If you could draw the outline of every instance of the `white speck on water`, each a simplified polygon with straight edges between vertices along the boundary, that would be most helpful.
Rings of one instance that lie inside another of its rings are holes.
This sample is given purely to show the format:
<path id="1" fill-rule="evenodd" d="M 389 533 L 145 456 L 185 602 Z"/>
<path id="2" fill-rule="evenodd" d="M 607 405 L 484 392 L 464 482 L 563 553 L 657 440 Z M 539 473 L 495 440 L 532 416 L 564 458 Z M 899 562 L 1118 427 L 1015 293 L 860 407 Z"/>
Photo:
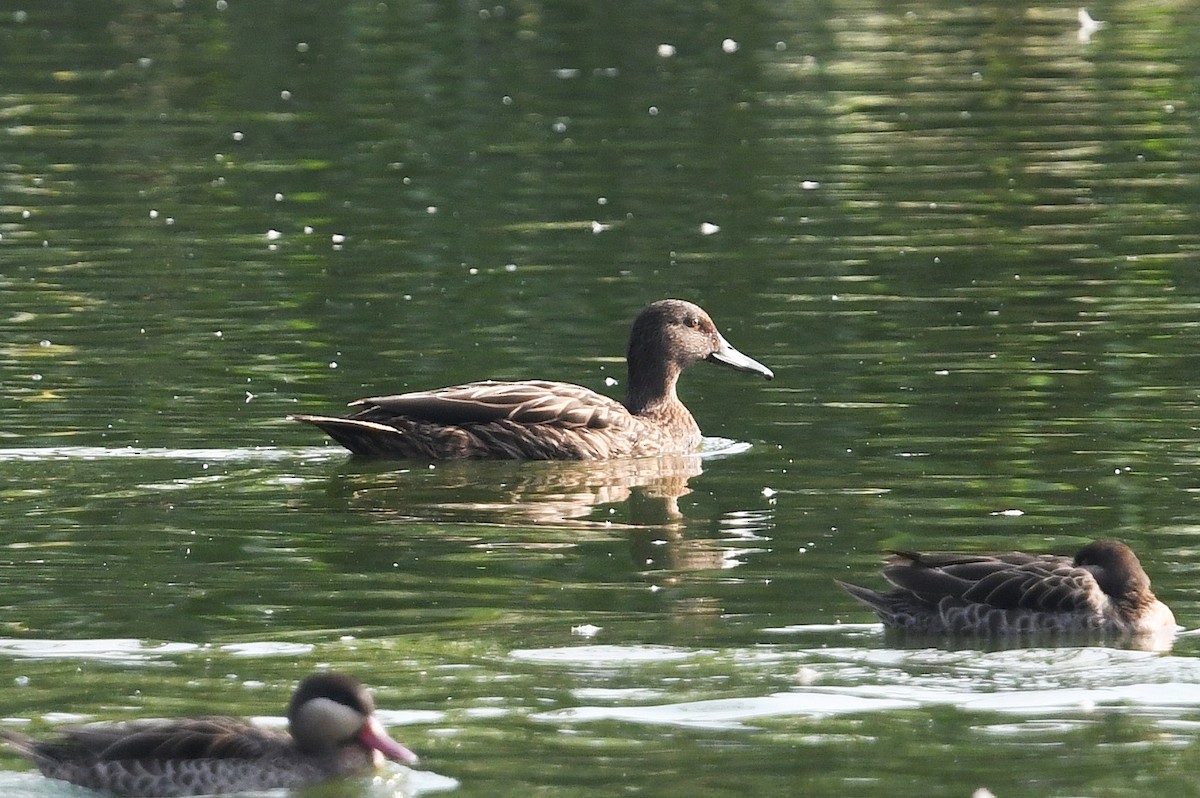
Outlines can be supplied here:
<path id="1" fill-rule="evenodd" d="M 468 269 L 468 273 L 473 276 L 478 275 L 479 271 L 477 267 L 472 267 Z"/>
<path id="2" fill-rule="evenodd" d="M 517 271 L 517 265 L 514 263 L 507 263 L 504 267 L 505 271 L 511 273 Z"/>
<path id="3" fill-rule="evenodd" d="M 30 680 L 28 676 L 18 676 L 14 678 L 14 685 L 18 687 L 25 687 L 30 684 Z"/>
<path id="4" fill-rule="evenodd" d="M 815 683 L 819 677 L 819 673 L 816 669 L 806 666 L 801 666 L 797 671 L 795 676 L 796 680 L 799 684 L 807 686 Z"/>
<path id="5" fill-rule="evenodd" d="M 948 376 L 950 372 L 945 369 L 940 369 L 942 370 L 937 370 L 933 373 L 938 376 Z"/>
<path id="6" fill-rule="evenodd" d="M 338 368 L 338 364 L 336 361 L 332 361 L 328 364 L 328 368 L 332 369 L 336 369 Z"/>
<path id="7" fill-rule="evenodd" d="M 555 121 L 552 125 L 552 129 L 557 133 L 565 133 L 567 129 L 568 125 L 566 120 L 559 119 Z"/>
<path id="8" fill-rule="evenodd" d="M 1077 18 L 1079 25 L 1077 36 L 1080 42 L 1086 44 L 1094 34 L 1107 24 L 1106 22 L 1095 20 L 1090 14 L 1086 8 L 1079 8 L 1077 12 Z"/>
<path id="9" fill-rule="evenodd" d="M 597 198 L 597 204 L 603 206 L 608 204 L 608 198 L 602 196 Z"/>
<path id="10" fill-rule="evenodd" d="M 346 236 L 342 234 L 331 234 L 331 242 L 334 244 L 341 244 L 345 242 Z"/>
<path id="11" fill-rule="evenodd" d="M 43 339 L 39 341 L 39 347 L 47 348 L 52 346 L 52 342 L 48 339 Z"/>
<path id="12" fill-rule="evenodd" d="M 804 190 L 814 190 L 818 189 L 821 185 L 819 181 L 811 180 L 803 180 L 801 183 L 801 188 Z"/>
<path id="13" fill-rule="evenodd" d="M 140 57 L 138 60 L 139 67 L 145 69 L 149 68 L 152 64 L 152 59 L 148 57 Z"/>
<path id="14" fill-rule="evenodd" d="M 775 45 L 775 50 L 781 52 L 786 50 L 787 48 L 786 42 L 782 41 L 777 41 Z"/>
<path id="15" fill-rule="evenodd" d="M 594 234 L 598 234 L 607 230 L 610 229 L 611 225 L 605 224 L 595 220 L 593 220 L 591 224 L 591 232 Z"/>
<path id="16" fill-rule="evenodd" d="M 274 196 L 274 200 L 277 202 L 282 202 L 284 199 L 284 194 L 277 192 Z"/>
<path id="17" fill-rule="evenodd" d="M 234 131 L 231 136 L 232 140 L 239 142 L 244 141 L 244 133 L 240 131 Z"/>
<path id="18" fill-rule="evenodd" d="M 773 497 L 777 495 L 777 491 L 775 489 L 768 487 L 764 487 L 761 492 L 761 495 L 767 498 Z"/>
<path id="19" fill-rule="evenodd" d="M 296 46 L 297 52 L 302 53 L 307 53 L 309 50 L 309 46 L 307 42 L 299 42 Z"/>
<path id="20" fill-rule="evenodd" d="M 579 69 L 575 68 L 559 68 L 554 71 L 555 76 L 560 79 L 571 79 L 579 77 L 581 73 Z"/>
<path id="21" fill-rule="evenodd" d="M 676 47 L 668 43 L 658 44 L 657 51 L 658 56 L 664 58 L 669 58 L 675 55 L 677 51 Z"/>
<path id="22" fill-rule="evenodd" d="M 282 237 L 282 233 L 275 229 L 269 229 L 266 234 L 267 239 L 270 241 L 274 241 L 279 239 Z"/>
<path id="23" fill-rule="evenodd" d="M 35 382 L 42 381 L 44 375 L 38 374 L 33 374 L 30 379 Z"/>
<path id="24" fill-rule="evenodd" d="M 990 790 L 985 787 L 978 787 L 972 794 L 971 798 L 997 798 Z"/>
<path id="25" fill-rule="evenodd" d="M 426 213 L 430 215 L 437 214 L 438 210 L 437 206 L 433 205 L 426 206 Z"/>
<path id="26" fill-rule="evenodd" d="M 159 215 L 158 211 L 152 208 L 149 212 L 149 218 L 153 219 L 157 219 Z"/>
<path id="27" fill-rule="evenodd" d="M 280 93 L 281 100 L 288 101 L 292 99 L 292 93 L 288 90 L 282 90 Z"/>
<path id="28" fill-rule="evenodd" d="M 223 11 L 227 10 L 228 6 L 227 0 L 217 0 L 216 5 L 216 9 L 219 11 Z"/>
<path id="29" fill-rule="evenodd" d="M 1164 106 L 1164 111 L 1168 114 L 1174 114 L 1176 110 L 1175 104 L 1168 104 Z"/>
<path id="30" fill-rule="evenodd" d="M 990 513 L 993 516 L 1016 517 L 1020 517 L 1024 515 L 1024 511 L 1017 509 L 1005 509 L 1007 510 L 997 511 Z"/>
<path id="31" fill-rule="evenodd" d="M 590 624 L 584 624 L 571 627 L 571 634 L 584 637 L 594 637 L 603 628 Z"/>
<path id="32" fill-rule="evenodd" d="M 503 95 L 500 102 L 504 105 L 512 105 L 513 101 L 512 97 L 508 95 Z"/>
<path id="33" fill-rule="evenodd" d="M 737 41 L 731 38 L 727 38 L 723 40 L 721 46 L 724 53 L 731 54 L 737 52 L 739 48 L 739 45 Z"/>
<path id="34" fill-rule="evenodd" d="M 214 155 L 214 160 L 219 163 L 223 163 L 225 159 L 224 154 L 218 153 Z"/>
<path id="35" fill-rule="evenodd" d="M 659 112 L 658 106 L 650 106 L 648 110 L 648 114 L 652 116 L 657 116 Z"/>
<path id="36" fill-rule="evenodd" d="M 982 72 L 978 71 L 972 72 L 972 79 L 976 81 L 982 81 L 983 77 Z"/>
<path id="37" fill-rule="evenodd" d="M 18 24 L 27 22 L 28 16 L 28 12 L 23 10 L 19 10 L 14 12 L 13 17 L 14 22 L 18 23 Z"/>
<path id="38" fill-rule="evenodd" d="M 251 402 L 256 396 L 252 392 L 246 391 L 245 394 L 245 403 L 247 404 Z"/>
<path id="39" fill-rule="evenodd" d="M 23 219 L 27 219 L 31 218 L 31 211 L 27 209 L 22 211 L 22 217 Z"/>
<path id="40" fill-rule="evenodd" d="M 611 376 L 606 376 L 604 380 L 606 387 L 613 387 L 618 384 L 618 380 Z"/>
<path id="41" fill-rule="evenodd" d="M 701 234 L 707 236 L 716 234 L 721 230 L 720 226 L 709 222 L 703 222 L 699 228 Z"/>
<path id="42" fill-rule="evenodd" d="M 311 226 L 308 225 L 304 226 L 303 231 L 306 234 L 310 234 L 310 235 L 314 232 L 314 228 Z"/>
<path id="43" fill-rule="evenodd" d="M 223 331 L 219 330 L 218 330 L 214 332 L 214 336 L 218 338 L 223 338 Z"/>
<path id="44" fill-rule="evenodd" d="M 175 218 L 173 217 L 167 217 L 165 220 L 165 224 L 169 226 L 175 224 Z"/>

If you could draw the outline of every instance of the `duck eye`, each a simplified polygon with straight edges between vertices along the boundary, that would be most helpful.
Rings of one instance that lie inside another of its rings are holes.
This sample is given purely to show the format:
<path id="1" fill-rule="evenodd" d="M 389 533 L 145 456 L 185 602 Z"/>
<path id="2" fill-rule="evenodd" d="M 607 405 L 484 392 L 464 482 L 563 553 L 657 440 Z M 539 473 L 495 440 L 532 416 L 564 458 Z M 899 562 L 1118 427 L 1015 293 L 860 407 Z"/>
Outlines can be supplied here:
<path id="1" fill-rule="evenodd" d="M 689 327 L 695 329 L 699 327 L 699 321 L 697 317 L 692 316 L 688 316 L 685 320 L 685 324 Z"/>

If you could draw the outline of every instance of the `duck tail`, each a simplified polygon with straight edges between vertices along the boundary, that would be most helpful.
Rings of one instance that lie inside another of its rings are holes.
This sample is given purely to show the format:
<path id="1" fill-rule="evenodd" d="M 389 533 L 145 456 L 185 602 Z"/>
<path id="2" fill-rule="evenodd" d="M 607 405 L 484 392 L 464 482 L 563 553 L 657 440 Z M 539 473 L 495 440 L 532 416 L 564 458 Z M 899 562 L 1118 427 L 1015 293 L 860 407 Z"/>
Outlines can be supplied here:
<path id="1" fill-rule="evenodd" d="M 287 415 L 287 420 L 315 425 L 336 442 L 355 454 L 369 456 L 392 455 L 409 456 L 411 447 L 406 444 L 406 439 L 401 431 L 389 425 L 358 419 L 302 414 Z"/>
<path id="2" fill-rule="evenodd" d="M 30 759 L 39 759 L 38 740 L 23 733 L 7 729 L 0 728 L 0 742 L 4 743 L 22 755 Z"/>
<path id="3" fill-rule="evenodd" d="M 874 611 L 882 617 L 890 613 L 887 595 L 875 590 L 834 579 L 835 583 L 854 598 Z"/>

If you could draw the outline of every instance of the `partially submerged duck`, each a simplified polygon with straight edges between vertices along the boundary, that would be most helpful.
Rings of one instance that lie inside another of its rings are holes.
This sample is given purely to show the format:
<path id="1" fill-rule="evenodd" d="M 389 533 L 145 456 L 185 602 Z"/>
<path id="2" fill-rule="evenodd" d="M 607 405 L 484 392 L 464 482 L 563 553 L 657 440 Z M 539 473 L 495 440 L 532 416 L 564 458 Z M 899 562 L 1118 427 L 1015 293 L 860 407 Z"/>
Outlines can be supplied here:
<path id="1" fill-rule="evenodd" d="M 290 415 L 288 419 L 313 424 L 355 454 L 438 460 L 468 458 L 558 460 L 580 460 L 692 453 L 700 446 L 701 434 L 695 420 L 677 396 L 676 384 L 682 370 L 703 359 L 772 379 L 773 371 L 729 345 L 704 309 L 686 301 L 669 299 L 655 302 L 642 311 L 632 326 L 627 355 L 628 379 L 623 403 L 576 384 L 535 380 L 510 382 L 486 381 L 426 391 L 359 399 L 349 405 L 360 409 L 347 418 L 302 414 Z"/>
<path id="2" fill-rule="evenodd" d="M 390 738 L 373 714 L 373 702 L 368 692 L 349 676 L 322 672 L 305 678 L 295 691 L 287 711 L 290 733 L 257 727 L 244 720 L 227 717 L 205 717 L 175 720 L 150 720 L 111 724 L 93 724 L 65 730 L 55 739 L 42 741 L 8 730 L 0 731 L 0 736 L 31 761 L 45 776 L 117 795 L 149 798 L 218 794 L 303 787 L 336 778 L 369 771 L 388 758 L 410 765 L 417 763 L 416 755 Z"/>
<path id="3" fill-rule="evenodd" d="M 1134 637 L 1174 633 L 1176 626 L 1172 611 L 1153 595 L 1149 579 L 1133 551 L 1122 542 L 1099 539 L 1082 548 L 1074 557 L 1020 553 L 990 555 L 894 551 L 882 574 L 896 589 L 887 593 L 838 581 L 849 594 L 872 609 L 887 627 L 919 633 L 997 636 L 1033 633 L 1088 633 Z"/>

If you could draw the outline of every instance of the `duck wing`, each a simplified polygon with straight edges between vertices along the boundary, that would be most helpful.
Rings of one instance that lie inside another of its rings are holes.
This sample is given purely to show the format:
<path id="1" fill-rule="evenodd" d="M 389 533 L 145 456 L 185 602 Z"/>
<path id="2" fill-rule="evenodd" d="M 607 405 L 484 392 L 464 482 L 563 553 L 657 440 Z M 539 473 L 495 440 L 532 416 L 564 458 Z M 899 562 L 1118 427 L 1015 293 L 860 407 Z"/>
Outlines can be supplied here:
<path id="1" fill-rule="evenodd" d="M 253 726 L 240 719 L 225 717 L 207 717 L 176 721 L 138 721 L 121 724 L 99 724 L 65 729 L 57 739 L 32 743 L 21 748 L 38 763 L 139 760 L 252 759 L 262 758 L 290 742 L 290 737 L 279 732 Z"/>
<path id="2" fill-rule="evenodd" d="M 893 563 L 884 569 L 884 576 L 895 585 L 930 603 L 949 597 L 968 603 L 1003 609 L 1069 612 L 1094 609 L 1101 590 L 1093 575 L 1086 569 L 1074 566 L 1071 559 L 1052 555 L 1033 555 L 1018 553 L 989 556 L 946 554 L 927 555 L 910 552 L 897 552 Z"/>
<path id="3" fill-rule="evenodd" d="M 530 380 L 515 382 L 484 381 L 433 390 L 359 399 L 350 406 L 363 408 L 352 417 L 375 421 L 398 416 L 440 424 L 459 425 L 507 420 L 518 424 L 541 424 L 569 428 L 601 429 L 616 425 L 630 417 L 625 407 L 618 402 L 581 386 L 559 382 Z"/>

